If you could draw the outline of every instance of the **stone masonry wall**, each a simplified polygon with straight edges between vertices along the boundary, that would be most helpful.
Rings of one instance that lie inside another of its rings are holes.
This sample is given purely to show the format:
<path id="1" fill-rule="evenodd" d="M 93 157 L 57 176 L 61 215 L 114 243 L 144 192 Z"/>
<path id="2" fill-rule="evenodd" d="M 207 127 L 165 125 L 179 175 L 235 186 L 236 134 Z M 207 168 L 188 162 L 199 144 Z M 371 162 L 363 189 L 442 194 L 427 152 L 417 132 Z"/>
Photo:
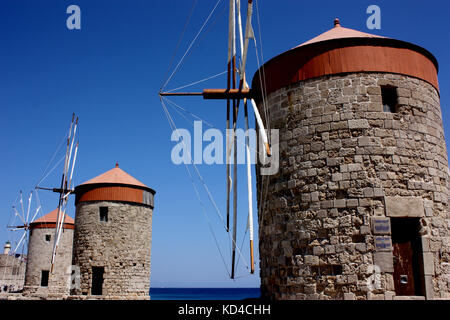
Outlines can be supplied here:
<path id="1" fill-rule="evenodd" d="M 26 260 L 26 256 L 19 255 L 18 257 L 12 255 L 4 254 L 0 254 L 0 293 L 5 291 L 3 289 L 4 285 L 8 286 L 8 291 L 12 288 L 14 291 L 23 289 L 25 274 Z"/>
<path id="2" fill-rule="evenodd" d="M 298 83 L 270 94 L 267 101 L 270 127 L 280 130 L 280 170 L 276 176 L 257 176 L 260 227 L 259 232 L 260 246 L 261 287 L 263 296 L 275 299 L 396 299 L 393 278 L 393 255 L 390 246 L 390 230 L 384 232 L 381 240 L 374 229 L 376 220 L 399 216 L 420 218 L 423 266 L 422 275 L 425 279 L 426 299 L 450 298 L 450 222 L 448 210 L 448 194 L 449 172 L 438 91 L 428 83 L 418 79 L 400 75 L 380 73 L 357 73 L 322 77 Z M 383 112 L 380 86 L 395 86 L 398 97 L 397 113 Z M 374 275 L 374 266 L 380 267 L 379 286 L 375 288 L 370 285 Z M 376 243 L 380 241 L 388 244 L 385 248 Z"/>
<path id="3" fill-rule="evenodd" d="M 74 245 L 73 264 L 79 266 L 81 275 L 81 288 L 72 292 L 75 295 L 91 296 L 92 291 L 92 267 L 104 267 L 104 279 L 102 291 L 102 296 L 92 296 L 92 298 L 102 298 L 111 299 L 115 298 L 128 299 L 148 298 L 150 286 L 150 263 L 151 243 L 152 209 L 147 206 L 105 201 L 103 202 L 83 202 L 78 204 L 76 211 Z M 100 221 L 99 214 L 99 207 L 108 207 L 108 222 Z"/>
<path id="4" fill-rule="evenodd" d="M 41 286 L 42 270 L 51 271 L 51 259 L 55 235 L 55 228 L 35 228 L 31 230 L 28 248 L 28 255 L 25 276 L 24 295 L 45 296 L 51 298 L 61 298 L 69 294 L 70 282 L 72 250 L 73 234 L 73 229 L 64 229 L 61 236 L 55 261 L 53 273 L 49 273 L 48 287 Z M 46 235 L 51 236 L 50 241 L 46 241 Z"/>

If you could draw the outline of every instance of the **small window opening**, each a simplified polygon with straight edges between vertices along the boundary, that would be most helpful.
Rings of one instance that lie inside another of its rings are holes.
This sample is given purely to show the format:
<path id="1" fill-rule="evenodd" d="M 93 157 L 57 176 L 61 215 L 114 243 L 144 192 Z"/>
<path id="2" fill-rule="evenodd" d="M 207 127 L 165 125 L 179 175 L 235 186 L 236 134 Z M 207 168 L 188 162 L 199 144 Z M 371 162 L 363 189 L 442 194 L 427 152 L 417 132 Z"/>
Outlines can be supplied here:
<path id="1" fill-rule="evenodd" d="M 47 270 L 42 270 L 41 275 L 41 287 L 48 287 L 49 275 L 49 271 Z"/>
<path id="2" fill-rule="evenodd" d="M 389 112 L 393 113 L 397 112 L 397 92 L 396 87 L 390 86 L 381 86 L 382 101 L 383 107 L 383 111 L 385 112 Z"/>
<path id="3" fill-rule="evenodd" d="M 50 242 L 51 240 L 51 235 L 47 234 L 46 236 L 45 234 L 45 240 L 46 242 Z"/>
<path id="4" fill-rule="evenodd" d="M 101 207 L 99 208 L 100 212 L 100 221 L 103 222 L 107 222 L 108 220 L 108 207 Z"/>
<path id="5" fill-rule="evenodd" d="M 12 275 L 19 275 L 20 272 L 19 267 L 15 266 L 12 268 Z"/>

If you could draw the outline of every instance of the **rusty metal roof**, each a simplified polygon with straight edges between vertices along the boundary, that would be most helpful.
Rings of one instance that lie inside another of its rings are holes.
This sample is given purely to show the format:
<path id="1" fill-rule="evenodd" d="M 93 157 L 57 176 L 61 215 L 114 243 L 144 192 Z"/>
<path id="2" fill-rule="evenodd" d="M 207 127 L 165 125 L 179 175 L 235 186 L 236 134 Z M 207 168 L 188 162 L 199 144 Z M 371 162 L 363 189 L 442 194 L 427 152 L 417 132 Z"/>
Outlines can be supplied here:
<path id="1" fill-rule="evenodd" d="M 56 209 L 34 221 L 31 224 L 50 223 L 56 223 L 57 221 L 58 209 Z M 66 213 L 65 217 L 64 222 L 66 224 L 74 224 L 74 219 L 69 216 Z"/>
<path id="2" fill-rule="evenodd" d="M 338 19 L 335 19 L 333 28 L 297 46 L 274 57 L 260 67 L 253 78 L 252 91 L 267 94 L 286 86 L 302 81 L 326 75 L 340 74 L 354 72 L 383 72 L 406 75 L 421 79 L 431 84 L 439 91 L 439 85 L 437 75 L 439 66 L 436 58 L 427 50 L 415 44 L 391 38 L 366 33 L 342 27 Z M 262 78 L 266 79 L 262 85 L 261 81 Z"/>
<path id="3" fill-rule="evenodd" d="M 127 173 L 123 170 L 119 168 L 118 164 L 117 162 L 115 168 L 112 169 L 96 177 L 79 185 L 98 184 L 121 184 L 138 186 L 148 188 L 150 188 L 144 184 Z"/>
<path id="4" fill-rule="evenodd" d="M 362 32 L 352 29 L 342 27 L 338 18 L 334 19 L 334 28 L 331 29 L 303 43 L 295 48 L 299 47 L 314 43 L 331 40 L 335 39 L 350 38 L 387 38 L 380 36 Z"/>

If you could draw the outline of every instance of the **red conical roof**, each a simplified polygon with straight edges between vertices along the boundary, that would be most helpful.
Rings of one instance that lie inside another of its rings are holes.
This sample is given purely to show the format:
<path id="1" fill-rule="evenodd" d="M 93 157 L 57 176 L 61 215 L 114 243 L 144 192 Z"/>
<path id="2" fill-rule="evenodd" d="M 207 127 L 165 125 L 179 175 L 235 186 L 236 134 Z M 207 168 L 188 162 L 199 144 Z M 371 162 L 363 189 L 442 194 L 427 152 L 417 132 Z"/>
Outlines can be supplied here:
<path id="1" fill-rule="evenodd" d="M 353 73 L 370 72 L 399 74 L 421 79 L 431 84 L 439 91 L 439 87 L 437 75 L 438 65 L 436 58 L 427 50 L 414 44 L 399 40 L 380 36 L 342 27 L 338 19 L 335 19 L 333 28 L 293 48 L 274 57 L 264 64 L 256 73 L 253 79 L 252 88 L 257 96 L 263 93 L 267 95 L 282 88 L 299 82 L 324 76 Z"/>
<path id="2" fill-rule="evenodd" d="M 58 210 L 59 209 L 56 209 L 38 219 L 33 221 L 31 224 L 31 225 L 38 224 L 53 224 L 57 222 Z M 66 213 L 65 217 L 64 222 L 66 224 L 74 224 L 74 219 L 69 216 Z"/>
<path id="3" fill-rule="evenodd" d="M 94 184 L 122 184 L 138 186 L 142 187 L 149 188 L 149 187 L 127 173 L 123 170 L 119 168 L 117 162 L 115 168 L 112 169 L 100 175 L 81 184 L 81 185 Z"/>
<path id="4" fill-rule="evenodd" d="M 331 40 L 335 39 L 350 38 L 387 38 L 380 36 L 366 33 L 352 29 L 341 27 L 339 19 L 336 18 L 334 21 L 334 28 L 331 29 L 303 43 L 296 47 L 299 47 L 314 43 Z"/>

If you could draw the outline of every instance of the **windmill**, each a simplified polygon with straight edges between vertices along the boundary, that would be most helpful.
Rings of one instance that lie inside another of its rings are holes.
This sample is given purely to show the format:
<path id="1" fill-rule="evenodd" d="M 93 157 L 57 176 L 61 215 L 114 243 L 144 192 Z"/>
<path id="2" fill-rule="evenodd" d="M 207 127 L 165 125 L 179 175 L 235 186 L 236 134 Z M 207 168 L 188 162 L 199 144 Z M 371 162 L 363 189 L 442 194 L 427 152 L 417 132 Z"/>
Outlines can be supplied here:
<path id="1" fill-rule="evenodd" d="M 20 191 L 19 196 L 19 209 L 16 204 L 13 205 L 14 217 L 16 221 L 18 217 L 20 221 L 18 225 L 12 226 L 7 227 L 12 231 L 20 231 L 21 235 L 17 243 L 13 247 L 11 253 L 16 255 L 19 251 L 23 254 L 27 245 L 27 233 L 30 228 L 30 224 L 34 221 L 38 214 L 41 210 L 41 206 L 39 205 L 34 212 L 32 216 L 30 214 L 32 203 L 32 199 L 34 191 L 31 191 L 28 200 L 28 206 L 24 209 L 23 197 L 23 193 L 24 192 Z"/>
<path id="2" fill-rule="evenodd" d="M 62 143 L 58 148 L 49 162 L 34 190 L 30 192 L 28 199 L 28 205 L 24 206 L 23 194 L 21 190 L 19 196 L 13 206 L 14 215 L 13 224 L 8 226 L 9 231 L 21 232 L 19 240 L 14 245 L 11 254 L 16 254 L 20 251 L 22 255 L 26 251 L 28 238 L 27 235 L 31 225 L 42 210 L 42 206 L 39 199 L 38 190 L 48 190 L 59 193 L 57 221 L 55 231 L 54 242 L 51 261 L 51 270 L 53 271 L 58 246 L 63 230 L 65 215 L 70 194 L 73 192 L 73 178 L 76 159 L 78 151 L 78 142 L 75 144 L 78 122 L 78 116 L 75 120 L 75 114 L 73 114 L 69 130 L 64 139 L 66 143 L 66 151 L 64 156 L 49 170 L 50 166 L 61 147 Z M 61 184 L 59 188 L 48 188 L 39 186 L 60 164 L 64 160 L 63 174 L 62 172 Z M 32 203 L 34 193 L 37 200 L 37 208 L 32 211 Z"/>
<path id="3" fill-rule="evenodd" d="M 265 147 L 265 155 L 270 158 L 271 152 L 268 138 L 264 124 L 255 102 L 255 94 L 248 85 L 246 77 L 246 64 L 250 40 L 253 39 L 256 48 L 256 41 L 252 25 L 253 7 L 253 0 L 248 0 L 246 22 L 244 31 L 242 25 L 241 4 L 240 0 L 229 0 L 228 37 L 227 82 L 225 89 L 205 89 L 201 92 L 177 92 L 164 90 L 195 41 L 198 37 L 220 2 L 219 0 L 208 17 L 181 60 L 160 90 L 159 97 L 172 129 L 176 128 L 165 106 L 166 97 L 181 96 L 201 96 L 205 99 L 219 99 L 226 100 L 226 126 L 227 130 L 226 155 L 226 190 L 227 194 L 226 215 L 226 232 L 232 231 L 231 279 L 235 279 L 235 269 L 237 245 L 236 243 L 237 221 L 237 139 L 236 132 L 240 103 L 243 99 L 245 128 L 248 132 L 249 127 L 248 116 L 248 102 L 250 102 L 259 130 L 260 135 Z M 253 235 L 253 220 L 251 168 L 249 138 L 246 134 L 245 144 L 247 171 L 248 219 L 247 226 L 249 231 L 250 249 L 250 272 L 254 274 Z M 233 189 L 233 202 L 232 206 L 233 214 L 231 231 L 230 229 L 231 193 Z M 231 175 L 231 155 L 234 155 L 233 168 L 233 174 Z M 237 33 L 239 37 L 239 50 L 237 50 Z M 207 190 L 209 198 L 211 196 L 209 190 Z M 232 121 L 229 119 L 232 112 Z M 194 169 L 198 172 L 194 164 Z"/>

